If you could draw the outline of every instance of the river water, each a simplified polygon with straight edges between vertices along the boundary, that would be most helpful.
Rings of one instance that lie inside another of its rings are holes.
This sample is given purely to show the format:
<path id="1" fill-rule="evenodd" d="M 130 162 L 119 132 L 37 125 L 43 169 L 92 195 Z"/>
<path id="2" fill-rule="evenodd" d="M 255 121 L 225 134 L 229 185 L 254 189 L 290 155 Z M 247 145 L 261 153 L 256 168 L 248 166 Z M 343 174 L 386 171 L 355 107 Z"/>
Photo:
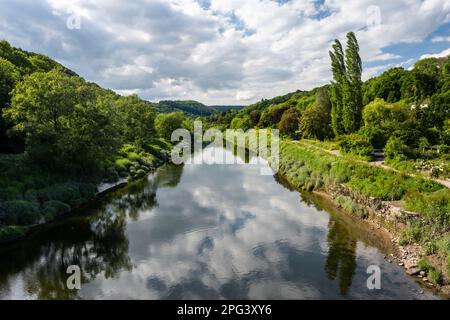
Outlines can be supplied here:
<path id="1" fill-rule="evenodd" d="M 419 285 L 400 268 L 386 259 L 390 252 L 389 242 L 366 226 L 339 212 L 323 198 L 309 194 L 300 194 L 275 177 L 261 175 L 258 167 L 246 165 L 166 165 L 144 180 L 112 193 L 84 208 L 72 216 L 44 228 L 28 238 L 8 246 L 0 247 L 0 299 L 432 299 L 437 297 Z M 67 268 L 72 265 L 79 265 L 82 275 L 80 290 L 68 290 L 67 285 Z M 381 290 L 369 290 L 367 286 L 367 268 L 374 265 L 381 269 Z"/>

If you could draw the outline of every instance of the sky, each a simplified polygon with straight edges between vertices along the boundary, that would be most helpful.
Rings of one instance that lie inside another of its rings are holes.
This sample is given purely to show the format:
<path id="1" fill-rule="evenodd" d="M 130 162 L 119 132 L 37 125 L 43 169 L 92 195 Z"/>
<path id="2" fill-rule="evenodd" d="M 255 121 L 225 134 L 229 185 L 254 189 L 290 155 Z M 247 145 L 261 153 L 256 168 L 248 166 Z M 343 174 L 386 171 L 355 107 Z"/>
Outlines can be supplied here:
<path id="1" fill-rule="evenodd" d="M 408 70 L 419 58 L 450 55 L 450 0 L 239 0 L 135 0 L 131 1 L 103 0 L 0 0 L 0 39 L 6 39 L 15 47 L 48 55 L 71 69 L 87 80 L 125 95 L 134 94 L 151 101 L 170 100 L 196 100 L 209 105 L 246 105 L 265 98 L 269 98 L 298 90 L 306 90 L 329 83 L 331 76 L 328 52 L 335 38 L 345 41 L 346 32 L 354 31 L 359 39 L 364 68 L 364 80 L 400 65 Z"/>

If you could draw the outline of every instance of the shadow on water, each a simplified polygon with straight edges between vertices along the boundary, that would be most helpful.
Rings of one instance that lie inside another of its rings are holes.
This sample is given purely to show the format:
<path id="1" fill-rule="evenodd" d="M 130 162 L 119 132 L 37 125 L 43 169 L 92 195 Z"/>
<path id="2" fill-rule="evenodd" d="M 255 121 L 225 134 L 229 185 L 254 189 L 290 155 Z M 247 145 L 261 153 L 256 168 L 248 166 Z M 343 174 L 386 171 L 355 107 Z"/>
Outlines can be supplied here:
<path id="1" fill-rule="evenodd" d="M 190 299 L 339 299 L 421 297 L 412 293 L 413 284 L 397 266 L 384 263 L 382 257 L 390 251 L 390 241 L 375 232 L 369 232 L 367 225 L 341 212 L 328 198 L 312 193 L 299 193 L 279 177 L 261 176 L 258 171 L 248 167 L 215 165 L 209 166 L 184 166 L 164 165 L 155 174 L 95 201 L 75 214 L 7 247 L 0 247 L 0 298 L 75 299 L 79 298 Z M 387 289 L 378 293 L 368 292 L 366 286 L 366 266 L 376 263 L 380 265 L 384 272 L 383 285 Z M 71 265 L 79 265 L 82 272 L 82 288 L 79 292 L 66 289 L 67 269 Z"/>
<path id="2" fill-rule="evenodd" d="M 392 247 L 388 239 L 382 235 L 371 232 L 368 232 L 368 227 L 364 222 L 350 216 L 346 213 L 336 207 L 332 201 L 321 195 L 313 193 L 306 193 L 291 186 L 283 177 L 276 175 L 275 178 L 278 183 L 290 191 L 296 191 L 300 192 L 302 202 L 320 211 L 327 211 L 330 215 L 330 219 L 328 225 L 328 232 L 327 236 L 328 252 L 324 269 L 328 278 L 332 281 L 338 281 L 340 293 L 343 297 L 347 296 L 352 284 L 356 271 L 357 264 L 356 261 L 358 240 L 369 246 L 381 248 L 386 252 L 391 252 Z"/>
<path id="3" fill-rule="evenodd" d="M 43 228 L 34 234 L 23 240 L 8 246 L 0 247 L 0 297 L 5 296 L 15 297 L 14 291 L 15 285 L 21 285 L 28 294 L 39 299 L 78 299 L 77 291 L 67 289 L 67 268 L 72 265 L 79 266 L 82 271 L 81 278 L 81 284 L 89 283 L 101 274 L 107 279 L 113 278 L 123 271 L 131 271 L 132 265 L 128 255 L 129 243 L 126 233 L 127 219 L 135 220 L 139 219 L 139 213 L 145 210 L 150 210 L 157 205 L 155 194 L 158 188 L 176 187 L 182 177 L 183 166 L 166 165 L 155 175 L 134 183 L 101 199 L 90 204 L 74 213 L 72 217 L 61 220 Z M 22 272 L 20 278 L 15 277 L 18 270 Z M 92 211 L 97 214 L 91 216 Z"/>

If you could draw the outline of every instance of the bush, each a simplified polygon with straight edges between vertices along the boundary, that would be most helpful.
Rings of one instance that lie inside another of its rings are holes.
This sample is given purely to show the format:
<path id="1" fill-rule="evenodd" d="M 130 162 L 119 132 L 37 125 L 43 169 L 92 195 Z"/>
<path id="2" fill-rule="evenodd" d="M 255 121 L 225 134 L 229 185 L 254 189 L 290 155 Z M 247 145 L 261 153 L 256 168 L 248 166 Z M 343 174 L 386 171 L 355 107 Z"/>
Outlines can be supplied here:
<path id="1" fill-rule="evenodd" d="M 55 184 L 46 188 L 42 189 L 38 191 L 39 198 L 44 202 L 55 200 L 60 201 L 66 203 L 70 203 L 71 200 L 82 198 L 78 187 L 75 183 L 65 183 Z"/>
<path id="2" fill-rule="evenodd" d="M 93 198 L 97 192 L 97 186 L 91 183 L 80 183 L 79 186 L 79 190 L 81 194 L 81 195 L 84 199 L 89 200 Z"/>
<path id="3" fill-rule="evenodd" d="M 387 159 L 406 160 L 406 155 L 404 155 L 408 152 L 408 148 L 406 145 L 400 138 L 394 136 L 390 138 L 389 139 L 384 150 L 385 155 Z"/>
<path id="4" fill-rule="evenodd" d="M 58 201 L 48 201 L 43 205 L 43 209 L 42 211 L 46 221 L 50 221 L 70 211 L 71 207 L 65 203 Z"/>
<path id="5" fill-rule="evenodd" d="M 407 210 L 417 212 L 421 214 L 429 224 L 436 226 L 441 233 L 450 230 L 450 189 L 443 189 L 430 194 L 425 194 L 417 192 L 407 195 L 404 200 L 404 205 Z"/>
<path id="6" fill-rule="evenodd" d="M 339 205 L 341 207 L 346 211 L 355 216 L 359 218 L 364 219 L 368 217 L 368 210 L 362 206 L 353 201 L 350 197 L 340 196 L 336 198 L 336 201 Z"/>
<path id="7" fill-rule="evenodd" d="M 428 275 L 427 275 L 429 280 L 434 284 L 436 285 L 440 284 L 440 283 L 442 279 L 442 274 L 438 271 L 435 269 L 433 268 L 429 270 Z"/>
<path id="8" fill-rule="evenodd" d="M 27 201 L 21 200 L 5 201 L 0 210 L 0 221 L 5 225 L 30 225 L 36 223 L 39 219 L 40 215 L 37 206 L 33 203 Z"/>
<path id="9" fill-rule="evenodd" d="M 344 135 L 339 145 L 342 152 L 346 153 L 351 154 L 362 157 L 368 157 L 372 154 L 373 149 L 372 145 L 368 137 L 362 135 L 356 134 Z"/>
<path id="10" fill-rule="evenodd" d="M 409 222 L 408 223 L 408 224 L 401 234 L 400 237 L 399 241 L 400 245 L 405 245 L 413 243 L 417 243 L 421 241 L 423 237 L 423 231 L 424 233 L 423 227 L 420 222 L 421 221 L 413 220 Z"/>
<path id="11" fill-rule="evenodd" d="M 19 226 L 7 226 L 5 227 L 0 227 L 0 242 L 6 241 L 10 241 L 23 236 L 26 234 L 27 228 Z"/>

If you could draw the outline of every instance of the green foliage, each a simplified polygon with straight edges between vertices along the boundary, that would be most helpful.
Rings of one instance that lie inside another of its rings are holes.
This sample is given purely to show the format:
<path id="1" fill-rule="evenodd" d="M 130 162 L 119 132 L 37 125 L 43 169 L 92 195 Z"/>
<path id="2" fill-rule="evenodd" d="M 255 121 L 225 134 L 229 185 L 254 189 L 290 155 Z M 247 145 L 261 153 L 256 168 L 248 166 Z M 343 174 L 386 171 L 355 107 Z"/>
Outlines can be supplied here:
<path id="1" fill-rule="evenodd" d="M 27 230 L 27 228 L 19 226 L 6 226 L 4 227 L 0 226 L 0 242 L 9 241 L 19 238 L 25 235 Z"/>
<path id="2" fill-rule="evenodd" d="M 442 274 L 425 259 L 421 259 L 418 263 L 418 266 L 420 270 L 425 272 L 427 273 L 427 277 L 432 283 L 436 285 L 440 284 L 440 283 L 442 279 Z"/>
<path id="3" fill-rule="evenodd" d="M 44 218 L 45 216 L 46 221 L 50 221 L 70 211 L 71 207 L 67 204 L 60 201 L 51 200 L 53 201 L 44 202 L 42 211 Z"/>
<path id="4" fill-rule="evenodd" d="M 155 120 L 155 127 L 158 132 L 160 136 L 170 141 L 172 133 L 176 130 L 183 128 L 183 123 L 185 119 L 184 114 L 177 112 L 173 113 L 165 114 L 158 114 Z"/>
<path id="5" fill-rule="evenodd" d="M 353 215 L 361 219 L 364 219 L 368 217 L 368 210 L 364 207 L 360 205 L 355 202 L 350 198 L 345 196 L 338 196 L 335 200 L 341 208 Z"/>
<path id="6" fill-rule="evenodd" d="M 284 112 L 278 125 L 279 130 L 282 135 L 286 135 L 295 138 L 296 134 L 299 128 L 299 124 L 301 116 L 301 114 L 297 109 L 293 108 L 290 109 Z"/>
<path id="7" fill-rule="evenodd" d="M 344 59 L 344 53 L 343 48 L 339 40 L 335 40 L 333 47 L 333 51 L 329 52 L 332 64 L 332 70 L 334 81 L 331 88 L 331 99 L 332 109 L 331 113 L 332 123 L 332 127 L 335 135 L 338 136 L 345 132 L 343 122 L 343 87 L 345 83 L 346 79 L 346 73 Z"/>
<path id="8" fill-rule="evenodd" d="M 420 213 L 426 222 L 433 225 L 437 232 L 441 233 L 450 231 L 450 189 L 443 189 L 430 194 L 414 193 L 409 194 L 404 200 L 404 205 L 407 210 Z"/>
<path id="9" fill-rule="evenodd" d="M 205 106 L 204 104 L 194 101 L 161 101 L 157 104 L 154 104 L 154 108 L 159 112 L 164 113 L 169 113 L 180 112 L 188 116 L 208 116 L 213 115 L 218 113 L 218 110 L 213 107 Z"/>
<path id="10" fill-rule="evenodd" d="M 155 136 L 155 130 L 154 126 L 155 118 L 155 113 L 152 107 L 149 103 L 142 100 L 136 95 L 131 95 L 131 96 L 119 98 L 116 103 L 118 112 L 117 125 L 119 128 L 125 142 L 134 144 L 138 146 L 143 146 L 144 144 Z"/>
<path id="11" fill-rule="evenodd" d="M 323 140 L 332 136 L 331 123 L 331 101 L 326 87 L 319 89 L 316 96 L 316 100 L 314 105 L 306 110 L 301 117 L 299 129 L 303 137 L 316 139 Z"/>
<path id="12" fill-rule="evenodd" d="M 39 216 L 39 212 L 38 208 L 35 204 L 28 201 L 22 200 L 15 200 L 11 201 L 6 201 L 0 205 L 0 224 L 7 225 L 30 225 L 38 222 Z"/>
<path id="13" fill-rule="evenodd" d="M 362 157 L 369 157 L 373 150 L 370 140 L 365 136 L 358 134 L 351 134 L 349 135 L 342 136 L 341 141 L 339 146 L 342 152 Z"/>
<path id="14" fill-rule="evenodd" d="M 38 72 L 33 74 L 17 85 L 13 92 L 12 104 L 4 110 L 4 115 L 7 119 L 15 124 L 15 130 L 26 135 L 26 151 L 32 158 L 43 166 L 65 170 L 79 170 L 85 172 L 98 169 L 98 165 L 110 158 L 116 143 L 114 131 L 107 111 L 98 107 L 92 101 L 96 93 L 92 86 L 84 85 L 80 80 L 70 77 L 58 70 L 55 69 L 47 73 Z"/>
<path id="15" fill-rule="evenodd" d="M 333 77 L 335 82 L 332 86 L 331 103 L 332 101 L 332 110 L 331 114 L 332 120 L 332 127 L 336 136 L 345 133 L 352 133 L 358 131 L 361 124 L 362 102 L 362 82 L 361 78 L 362 72 L 362 63 L 359 54 L 359 46 L 354 32 L 347 33 L 347 47 L 344 55 L 342 46 L 340 42 L 336 40 L 330 53 Z"/>
<path id="16" fill-rule="evenodd" d="M 237 116 L 231 121 L 230 128 L 233 129 L 241 129 L 245 131 L 254 127 L 253 121 L 251 120 L 249 116 L 245 115 L 243 116 Z"/>
<path id="17" fill-rule="evenodd" d="M 384 150 L 386 158 L 388 159 L 399 160 L 405 159 L 407 155 L 405 155 L 408 151 L 408 147 L 400 138 L 396 137 L 390 137 L 388 141 Z"/>
<path id="18" fill-rule="evenodd" d="M 416 220 L 413 220 L 409 221 L 407 226 L 402 232 L 400 236 L 399 243 L 401 245 L 406 245 L 421 242 L 424 236 L 424 232 L 425 232 L 421 222 Z"/>
<path id="19" fill-rule="evenodd" d="M 294 187 L 305 188 L 309 185 L 322 185 L 332 185 L 344 183 L 348 185 L 351 189 L 360 194 L 369 197 L 374 197 L 383 200 L 401 200 L 407 193 L 416 192 L 420 192 L 424 193 L 437 191 L 443 188 L 441 185 L 425 179 L 406 176 L 396 172 L 373 166 L 345 158 L 331 155 L 301 142 L 297 143 L 292 143 L 282 142 L 280 149 L 280 173 L 285 175 Z"/>
<path id="20" fill-rule="evenodd" d="M 364 84 L 363 89 L 364 94 L 363 101 L 364 105 L 368 104 L 372 101 L 378 98 L 382 99 L 390 103 L 396 102 L 402 100 L 401 90 L 405 75 L 409 73 L 402 68 L 394 68 L 385 72 L 379 76 L 371 79 Z"/>

